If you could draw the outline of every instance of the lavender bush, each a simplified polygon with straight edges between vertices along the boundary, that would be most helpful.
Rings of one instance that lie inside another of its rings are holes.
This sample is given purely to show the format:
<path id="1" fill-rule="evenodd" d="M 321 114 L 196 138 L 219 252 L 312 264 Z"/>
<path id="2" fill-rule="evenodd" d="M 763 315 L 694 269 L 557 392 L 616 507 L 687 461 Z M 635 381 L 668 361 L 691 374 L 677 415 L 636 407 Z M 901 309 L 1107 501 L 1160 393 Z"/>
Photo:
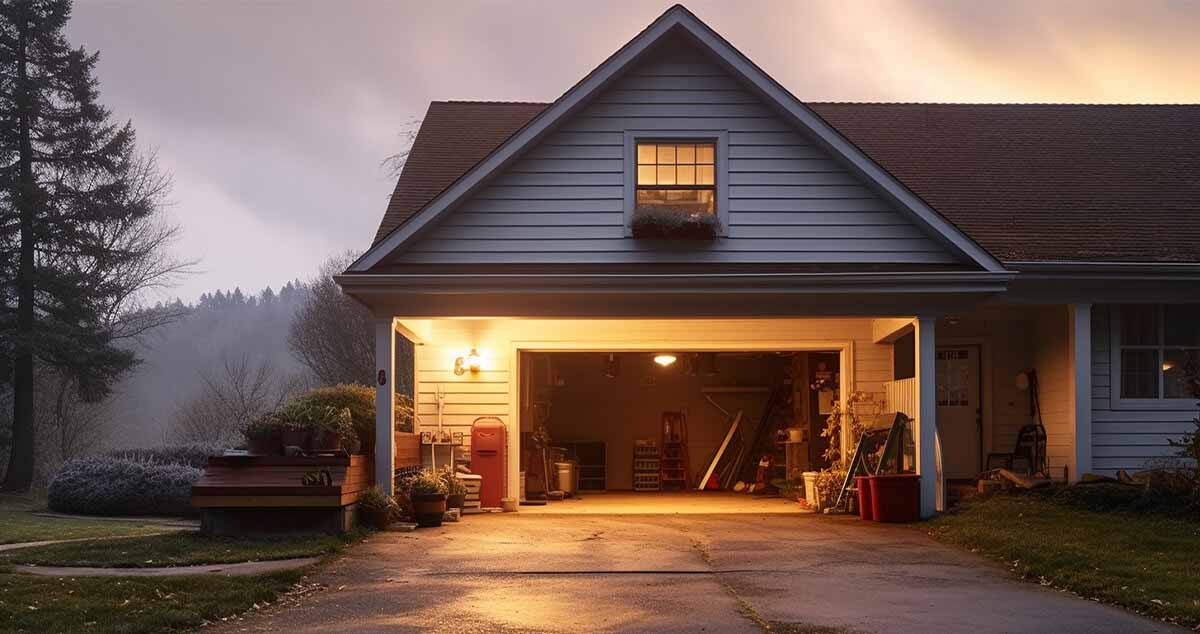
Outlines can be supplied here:
<path id="1" fill-rule="evenodd" d="M 113 458 L 123 458 L 138 462 L 155 462 L 165 464 L 175 464 L 186 465 L 200 469 L 204 469 L 207 465 L 209 457 L 222 455 L 227 447 L 221 444 L 213 443 L 193 443 L 160 447 L 121 449 L 108 452 L 104 455 Z"/>
<path id="2" fill-rule="evenodd" d="M 102 455 L 73 460 L 64 464 L 50 483 L 48 490 L 48 504 L 50 509 L 58 512 L 89 515 L 185 515 L 193 512 L 190 500 L 191 487 L 203 474 L 203 470 L 186 464 L 174 464 L 153 460 L 140 460 L 128 456 L 118 457 Z"/>

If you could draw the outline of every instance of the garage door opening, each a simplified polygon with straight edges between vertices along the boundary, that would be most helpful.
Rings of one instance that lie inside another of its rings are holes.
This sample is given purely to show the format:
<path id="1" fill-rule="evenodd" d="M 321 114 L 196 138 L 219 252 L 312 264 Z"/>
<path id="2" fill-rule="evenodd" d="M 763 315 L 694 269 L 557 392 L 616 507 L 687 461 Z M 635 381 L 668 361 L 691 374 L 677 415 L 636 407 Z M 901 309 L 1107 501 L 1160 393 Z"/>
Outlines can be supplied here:
<path id="1" fill-rule="evenodd" d="M 801 474 L 830 466 L 825 453 L 830 441 L 821 433 L 840 391 L 839 351 L 660 351 L 520 352 L 520 465 L 526 511 L 586 513 L 680 513 L 797 512 L 801 506 L 780 495 L 780 484 L 803 490 Z"/>

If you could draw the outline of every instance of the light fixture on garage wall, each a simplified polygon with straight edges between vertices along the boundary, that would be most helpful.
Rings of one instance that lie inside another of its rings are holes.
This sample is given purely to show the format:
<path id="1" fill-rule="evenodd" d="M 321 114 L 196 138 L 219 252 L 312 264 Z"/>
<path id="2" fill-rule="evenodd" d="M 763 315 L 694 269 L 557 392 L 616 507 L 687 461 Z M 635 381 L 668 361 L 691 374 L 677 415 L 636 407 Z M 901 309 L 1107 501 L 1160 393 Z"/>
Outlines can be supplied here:
<path id="1" fill-rule="evenodd" d="M 668 367 L 675 363 L 677 358 L 674 354 L 668 353 L 659 353 L 654 355 L 653 361 L 663 367 Z"/>
<path id="2" fill-rule="evenodd" d="M 455 359 L 453 371 L 455 375 L 460 376 L 466 373 L 468 370 L 473 373 L 479 373 L 481 365 L 481 359 L 476 349 L 472 348 L 469 353 L 465 358 L 461 356 Z"/>

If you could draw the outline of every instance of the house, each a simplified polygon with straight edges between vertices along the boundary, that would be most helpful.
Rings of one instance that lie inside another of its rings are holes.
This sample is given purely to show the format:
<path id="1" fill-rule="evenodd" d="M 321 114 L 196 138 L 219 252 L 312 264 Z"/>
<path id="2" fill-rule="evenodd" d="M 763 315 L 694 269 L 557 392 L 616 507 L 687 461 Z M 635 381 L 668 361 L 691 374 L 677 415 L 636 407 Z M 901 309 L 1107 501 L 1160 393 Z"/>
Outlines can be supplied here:
<path id="1" fill-rule="evenodd" d="M 659 439 L 662 411 L 686 410 L 690 429 L 689 487 L 694 485 L 719 447 L 734 409 L 751 419 L 767 407 L 762 387 L 793 386 L 790 414 L 808 446 L 796 459 L 813 469 L 821 460 L 820 427 L 835 398 L 844 411 L 856 393 L 882 411 L 902 411 L 914 418 L 913 453 L 924 516 L 939 508 L 942 478 L 971 478 L 985 466 L 990 453 L 1012 451 L 1019 429 L 1038 420 L 1045 426 L 1049 472 L 1061 480 L 1137 467 L 1173 451 L 1167 440 L 1186 431 L 1197 410 L 1183 379 L 1200 348 L 1200 106 L 1149 106 L 803 103 L 684 7 L 674 6 L 552 103 L 438 102 L 431 104 L 371 247 L 337 281 L 378 316 L 378 481 L 391 482 L 396 342 L 415 342 L 415 394 L 420 428 L 468 432 L 475 418 L 494 415 L 507 429 L 506 492 L 515 497 L 522 467 L 521 437 L 551 419 L 556 439 L 604 452 L 594 465 L 609 488 L 630 488 L 632 439 Z"/>

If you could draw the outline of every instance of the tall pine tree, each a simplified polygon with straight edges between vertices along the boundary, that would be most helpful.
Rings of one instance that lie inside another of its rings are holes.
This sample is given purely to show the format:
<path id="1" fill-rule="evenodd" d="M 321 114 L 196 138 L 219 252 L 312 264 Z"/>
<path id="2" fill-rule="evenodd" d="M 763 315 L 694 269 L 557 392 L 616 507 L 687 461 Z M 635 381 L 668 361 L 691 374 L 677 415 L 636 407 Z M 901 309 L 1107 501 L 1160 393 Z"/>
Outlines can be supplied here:
<path id="1" fill-rule="evenodd" d="M 104 398 L 114 382 L 137 363 L 132 352 L 118 345 L 120 340 L 162 322 L 162 311 L 136 310 L 140 290 L 161 284 L 179 267 L 163 254 L 175 231 L 158 222 L 158 212 L 167 184 L 152 163 L 137 156 L 132 125 L 112 123 L 109 111 L 98 102 L 98 84 L 94 74 L 98 56 L 70 46 L 62 32 L 71 12 L 70 0 L 0 0 L 0 217 L 0 371 L 13 390 L 12 444 L 3 489 L 26 490 L 33 480 L 35 456 L 35 367 L 50 370 L 69 381 L 85 400 Z"/>

